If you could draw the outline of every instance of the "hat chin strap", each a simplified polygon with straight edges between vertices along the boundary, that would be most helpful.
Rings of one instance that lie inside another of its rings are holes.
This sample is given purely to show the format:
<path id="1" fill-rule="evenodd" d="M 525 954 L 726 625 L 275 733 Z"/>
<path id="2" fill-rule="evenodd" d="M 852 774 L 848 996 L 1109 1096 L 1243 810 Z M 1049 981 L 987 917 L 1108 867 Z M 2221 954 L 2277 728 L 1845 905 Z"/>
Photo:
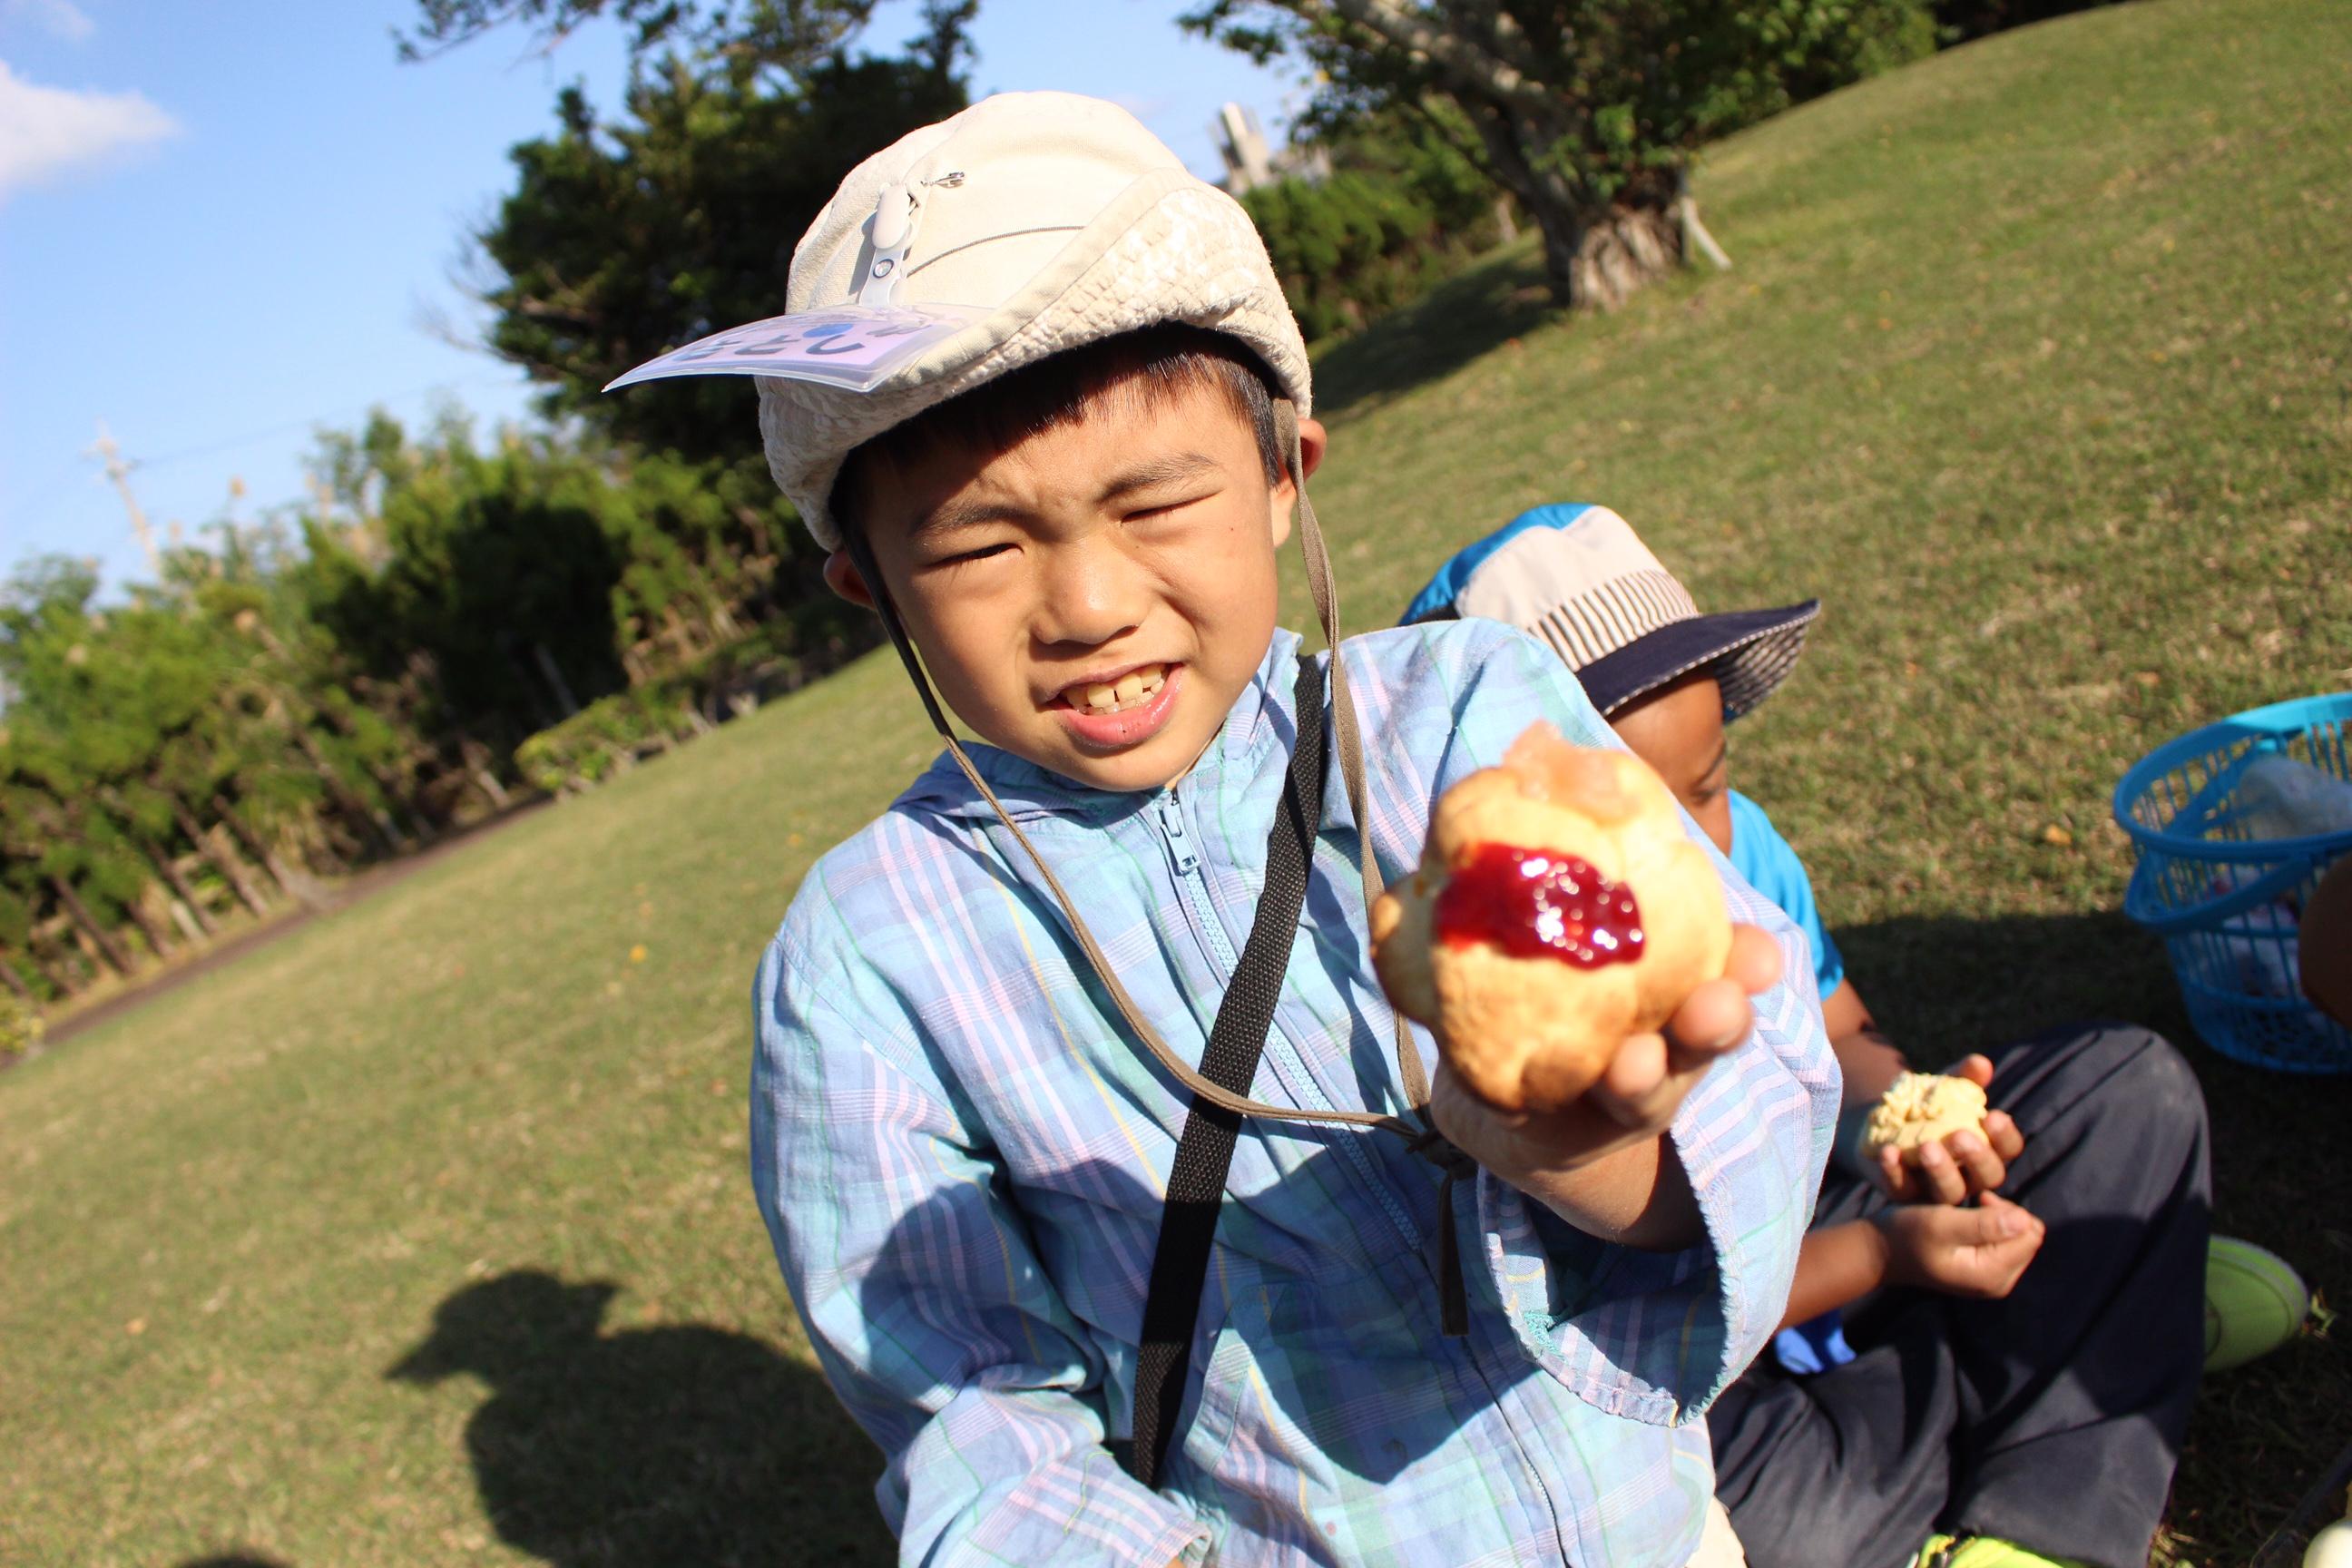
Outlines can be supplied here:
<path id="1" fill-rule="evenodd" d="M 845 545 L 872 594 L 875 606 L 947 751 L 1044 878 L 1085 954 L 1132 1033 L 1160 1066 L 1199 1099 L 1239 1115 L 1295 1122 L 1358 1125 L 1397 1132 L 1449 1171 L 1448 1189 L 1461 1157 L 1439 1138 L 1427 1120 L 1428 1079 L 1419 1051 L 1402 1016 L 1394 1016 L 1400 1073 L 1406 1104 L 1422 1121 L 1373 1111 L 1302 1110 L 1273 1105 L 1234 1093 L 1206 1078 L 1175 1053 L 1131 998 L 1052 868 L 1007 812 L 956 738 L 879 574 L 861 529 L 845 529 Z M 1307 491 L 1296 407 L 1288 398 L 1274 400 L 1277 437 L 1295 483 L 1299 537 L 1310 593 L 1330 656 L 1329 682 L 1339 758 L 1361 848 L 1361 871 L 1367 910 L 1383 888 L 1371 845 L 1360 729 L 1339 647 L 1337 600 L 1328 553 Z"/>

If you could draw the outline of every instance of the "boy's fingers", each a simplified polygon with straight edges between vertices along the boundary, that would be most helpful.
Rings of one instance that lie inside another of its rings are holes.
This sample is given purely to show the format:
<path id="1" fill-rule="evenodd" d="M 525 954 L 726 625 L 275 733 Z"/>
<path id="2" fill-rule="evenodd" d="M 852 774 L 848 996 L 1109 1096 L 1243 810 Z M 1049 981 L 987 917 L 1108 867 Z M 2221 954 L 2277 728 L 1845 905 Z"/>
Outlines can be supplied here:
<path id="1" fill-rule="evenodd" d="M 1748 993 L 1739 983 L 1728 976 L 1696 986 L 1667 1024 L 1666 1037 L 1677 1057 L 1677 1066 L 1684 1070 L 1694 1068 L 1738 1046 L 1747 1036 L 1754 1021 Z"/>
<path id="2" fill-rule="evenodd" d="M 1755 1018 L 1748 998 L 1777 984 L 1782 969 L 1779 945 L 1759 927 L 1735 924 L 1725 975 L 1695 987 L 1667 1024 L 1664 1036 L 1671 1050 L 1670 1070 L 1679 1073 L 1694 1072 L 1746 1040 Z"/>
<path id="3" fill-rule="evenodd" d="M 1989 1243 L 2023 1236 L 2035 1229 L 2040 1222 L 2021 1205 L 1990 1191 L 1979 1195 L 1979 1205 L 1971 1213 L 1977 1217 L 1979 1237 Z"/>
<path id="4" fill-rule="evenodd" d="M 2006 1177 L 2005 1166 L 1987 1139 L 1976 1132 L 1960 1131 L 1948 1135 L 1944 1141 L 1945 1149 L 1968 1182 L 1979 1191 L 1988 1191 L 1998 1187 Z"/>
<path id="5" fill-rule="evenodd" d="M 1927 1142 L 1919 1148 L 1917 1171 L 1922 1185 L 1930 1200 L 1947 1205 L 1958 1205 L 1968 1196 L 1966 1179 L 1940 1142 Z"/>
<path id="6" fill-rule="evenodd" d="M 1890 1197 L 1900 1203 L 1908 1203 L 1916 1200 L 1916 1184 L 1902 1159 L 1900 1151 L 1891 1144 L 1878 1150 L 1874 1158 L 1884 1185 Z"/>
<path id="7" fill-rule="evenodd" d="M 1993 1066 L 1989 1058 L 1978 1053 L 1972 1053 L 1963 1058 L 1949 1070 L 1948 1076 L 1961 1078 L 1974 1083 L 1979 1088 L 1989 1088 L 1993 1076 Z"/>
<path id="8" fill-rule="evenodd" d="M 2016 1237 L 2006 1239 L 1992 1249 L 1992 1255 L 1999 1259 L 2002 1279 L 2001 1294 L 2005 1295 L 2036 1256 L 2044 1237 L 2045 1231 L 2036 1222 Z"/>
<path id="9" fill-rule="evenodd" d="M 1628 1037 L 1588 1095 L 1612 1119 L 1628 1127 L 1640 1127 L 1652 1119 L 1655 1100 L 1670 1080 L 1669 1051 L 1664 1038 L 1653 1033 Z"/>
<path id="10" fill-rule="evenodd" d="M 2014 1162 L 2023 1152 L 2024 1140 L 2021 1132 L 2007 1111 L 1996 1110 L 1988 1113 L 1983 1123 L 1984 1135 L 2005 1165 Z"/>
<path id="11" fill-rule="evenodd" d="M 1783 965 L 1780 945 L 1761 928 L 1742 924 L 1734 924 L 1731 947 L 1725 975 L 1738 984 L 1745 994 L 1752 996 L 1769 989 L 1781 979 Z"/>
<path id="12" fill-rule="evenodd" d="M 1978 1213 L 1990 1216 L 2003 1234 L 1993 1248 L 2003 1259 L 2011 1261 L 2019 1273 L 2036 1253 L 2046 1236 L 2046 1224 L 2019 1205 L 1989 1192 L 1980 1194 Z"/>

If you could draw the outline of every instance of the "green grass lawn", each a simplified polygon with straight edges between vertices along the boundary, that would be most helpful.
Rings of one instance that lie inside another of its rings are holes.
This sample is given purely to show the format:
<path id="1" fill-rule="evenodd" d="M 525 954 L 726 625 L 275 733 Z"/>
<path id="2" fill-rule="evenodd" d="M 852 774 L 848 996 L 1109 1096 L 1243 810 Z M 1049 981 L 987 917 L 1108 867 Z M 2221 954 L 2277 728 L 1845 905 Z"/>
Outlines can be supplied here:
<path id="1" fill-rule="evenodd" d="M 1859 984 L 1896 1035 L 1929 1059 L 2074 1015 L 2123 1014 L 2187 1035 L 2158 950 L 2116 916 L 2129 858 L 2106 804 L 2120 770 L 2163 738 L 2242 706 L 2352 684 L 2352 10 L 2315 0 L 2150 0 L 1991 39 L 1795 112 L 1718 149 L 1699 187 L 1737 270 L 1675 279 L 1610 320 L 1554 322 L 1532 302 L 1533 257 L 1508 253 L 1322 361 L 1334 451 L 1317 489 L 1355 626 L 1385 623 L 1444 552 L 1538 500 L 1602 500 L 1630 516 L 1711 608 L 1824 597 L 1830 606 L 1794 681 L 1736 734 L 1736 770 L 1807 858 Z M 867 1494 L 878 1463 L 812 1371 L 747 1190 L 743 1095 L 751 965 L 813 856 L 875 811 L 934 749 L 887 657 L 863 664 L 587 797 L 524 820 L 399 885 L 0 1077 L 0 1562 L 158 1567 L 238 1549 L 283 1564 L 876 1562 L 887 1552 Z M 2180 1563 L 2242 1563 L 2352 1430 L 2352 1357 L 2316 1333 L 2203 1394 L 2167 1540 Z M 2190 1047 L 2213 1106 L 2220 1225 L 2286 1253 L 2329 1300 L 2352 1300 L 2352 1083 L 2265 1077 Z"/>

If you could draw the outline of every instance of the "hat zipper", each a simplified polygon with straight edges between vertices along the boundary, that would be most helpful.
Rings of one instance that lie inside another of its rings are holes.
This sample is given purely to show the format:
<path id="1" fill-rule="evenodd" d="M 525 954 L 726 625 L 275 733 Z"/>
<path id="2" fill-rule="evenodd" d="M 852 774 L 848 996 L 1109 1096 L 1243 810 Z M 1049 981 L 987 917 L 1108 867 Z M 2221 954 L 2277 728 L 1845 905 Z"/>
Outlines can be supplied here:
<path id="1" fill-rule="evenodd" d="M 876 208 L 869 228 L 869 239 L 874 253 L 856 300 L 862 307 L 887 308 L 891 306 L 918 229 L 924 205 L 923 191 L 930 186 L 960 187 L 966 176 L 961 170 L 951 170 L 937 176 L 887 184 L 877 194 Z"/>

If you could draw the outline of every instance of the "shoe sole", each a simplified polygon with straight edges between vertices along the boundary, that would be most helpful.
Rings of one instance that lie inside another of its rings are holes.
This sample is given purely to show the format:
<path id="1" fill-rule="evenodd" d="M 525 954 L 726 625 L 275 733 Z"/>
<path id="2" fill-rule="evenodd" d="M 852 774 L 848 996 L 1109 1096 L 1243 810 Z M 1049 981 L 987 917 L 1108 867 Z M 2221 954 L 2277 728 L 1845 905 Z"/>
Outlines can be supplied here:
<path id="1" fill-rule="evenodd" d="M 2309 1311 L 2309 1294 L 2298 1274 L 2284 1259 L 2260 1247 L 2234 1237 L 2212 1237 L 2209 1245 L 2205 1307 L 2206 1373 L 2228 1370 L 2259 1358 L 2294 1337 Z M 2216 1300 L 2226 1302 L 2226 1310 L 2216 1310 Z"/>

